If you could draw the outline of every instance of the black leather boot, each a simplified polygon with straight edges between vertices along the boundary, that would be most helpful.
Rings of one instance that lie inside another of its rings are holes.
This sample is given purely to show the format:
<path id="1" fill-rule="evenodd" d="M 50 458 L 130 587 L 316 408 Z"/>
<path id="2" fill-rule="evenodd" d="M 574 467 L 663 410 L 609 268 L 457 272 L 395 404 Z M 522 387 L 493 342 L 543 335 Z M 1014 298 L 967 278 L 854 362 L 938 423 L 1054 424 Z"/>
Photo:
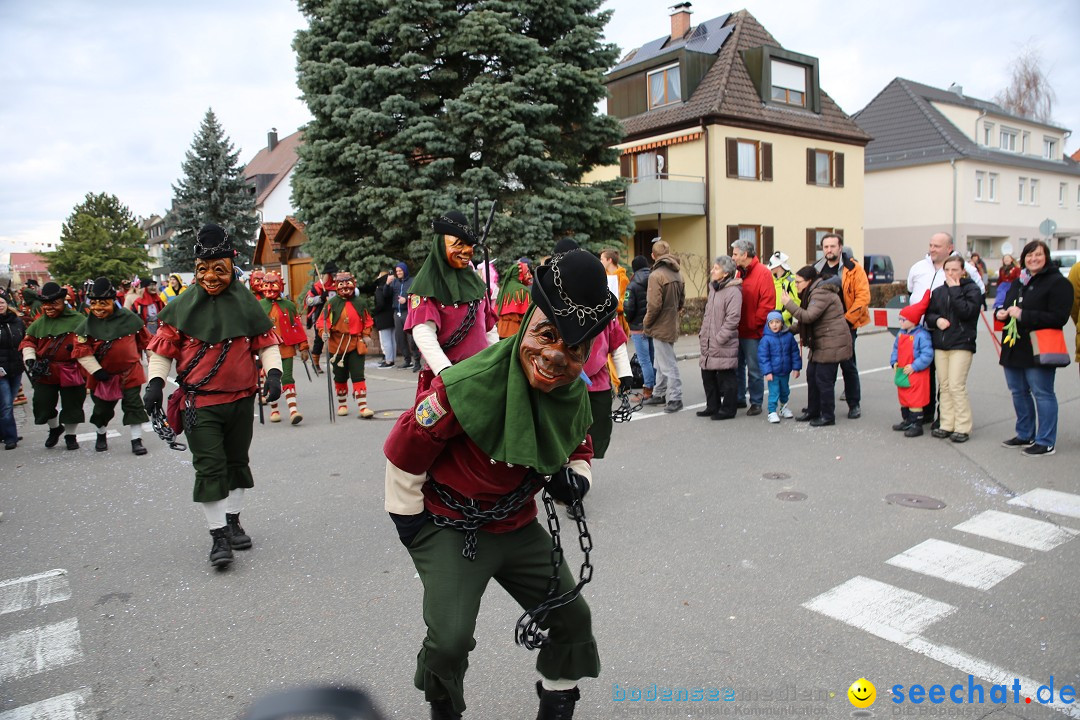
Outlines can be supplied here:
<path id="1" fill-rule="evenodd" d="M 537 681 L 536 688 L 540 701 L 537 720 L 572 720 L 575 704 L 580 697 L 578 687 L 565 691 L 553 691 L 544 689 L 541 681 Z"/>
<path id="2" fill-rule="evenodd" d="M 75 435 L 69 434 L 64 436 L 66 446 L 66 450 L 78 450 L 80 446 Z"/>
<path id="3" fill-rule="evenodd" d="M 458 712 L 454 711 L 452 703 L 449 699 L 430 701 L 431 711 L 431 720 L 461 720 L 462 714 Z"/>
<path id="4" fill-rule="evenodd" d="M 209 531 L 214 541 L 209 556 L 209 562 L 217 568 L 222 568 L 226 567 L 233 561 L 234 557 L 231 545 L 229 540 L 227 527 L 221 527 Z"/>
<path id="5" fill-rule="evenodd" d="M 236 550 L 244 550 L 252 547 L 252 541 L 250 536 L 246 534 L 239 522 L 239 513 L 227 513 L 226 516 L 227 523 L 226 528 L 229 536 L 231 547 Z"/>
<path id="6" fill-rule="evenodd" d="M 96 433 L 95 451 L 100 452 L 108 451 L 107 437 L 105 433 Z"/>
<path id="7" fill-rule="evenodd" d="M 62 425 L 59 425 L 55 428 L 50 428 L 45 444 L 45 448 L 51 448 L 57 445 L 59 439 L 63 434 L 66 428 Z"/>
<path id="8" fill-rule="evenodd" d="M 135 439 L 131 441 L 132 453 L 138 456 L 146 455 L 148 451 L 143 445 L 141 439 Z"/>

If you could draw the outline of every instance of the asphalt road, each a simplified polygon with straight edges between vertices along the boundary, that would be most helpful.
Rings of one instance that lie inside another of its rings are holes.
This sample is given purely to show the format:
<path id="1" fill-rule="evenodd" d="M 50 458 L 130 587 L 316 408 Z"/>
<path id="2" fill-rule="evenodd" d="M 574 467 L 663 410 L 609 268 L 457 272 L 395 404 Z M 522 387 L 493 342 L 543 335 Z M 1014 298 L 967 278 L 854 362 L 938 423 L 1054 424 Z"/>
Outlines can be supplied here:
<path id="1" fill-rule="evenodd" d="M 762 416 L 717 423 L 693 415 L 703 399 L 696 358 L 682 360 L 686 409 L 670 416 L 647 409 L 616 429 L 608 457 L 595 463 L 596 484 L 586 503 L 594 543 L 595 581 L 586 588 L 604 668 L 600 679 L 582 681 L 578 718 L 770 716 L 850 717 L 847 686 L 863 676 L 877 686 L 874 715 L 1022 718 L 1080 717 L 1078 703 L 1043 708 L 1033 697 L 1040 684 L 1080 686 L 1080 622 L 1076 604 L 1080 543 L 1080 385 L 1075 364 L 1057 374 L 1060 417 L 1057 455 L 1033 460 L 998 445 L 1013 434 L 1011 401 L 988 337 L 982 336 L 969 382 L 976 422 L 971 441 L 962 446 L 928 436 L 908 440 L 889 429 L 899 412 L 887 365 L 891 335 L 860 336 L 858 349 L 864 393 L 863 418 L 816 430 L 790 420 L 772 426 Z M 0 455 L 0 720 L 231 719 L 269 691 L 321 682 L 365 687 L 387 718 L 426 718 L 427 706 L 411 681 L 423 628 L 420 582 L 382 507 L 384 439 L 393 421 L 414 399 L 415 374 L 378 368 L 368 365 L 373 420 L 327 418 L 325 384 L 298 381 L 304 423 L 257 426 L 251 460 L 257 484 L 241 517 L 255 544 L 225 572 L 212 571 L 205 558 L 211 544 L 201 512 L 191 501 L 191 455 L 174 452 L 150 434 L 145 458 L 129 454 L 126 435 L 114 439 L 109 453 L 43 448 L 44 430 L 29 424 L 29 410 L 15 409 L 25 443 Z M 482 605 L 466 686 L 467 718 L 533 718 L 536 709 L 534 654 L 513 645 L 513 631 L 520 609 L 494 584 Z M 945 703 L 892 703 L 897 684 L 905 697 L 914 684 L 944 686 Z M 720 700 L 650 700 L 653 687 L 713 690 Z M 911 508 L 885 500 L 890 493 L 926 496 L 944 502 L 942 509 Z M 968 704 L 969 673 L 986 692 L 984 704 Z M 1008 684 L 1008 704 L 991 704 L 990 689 Z M 806 389 L 795 380 L 792 404 L 801 408 Z M 964 705 L 947 700 L 954 684 Z"/>

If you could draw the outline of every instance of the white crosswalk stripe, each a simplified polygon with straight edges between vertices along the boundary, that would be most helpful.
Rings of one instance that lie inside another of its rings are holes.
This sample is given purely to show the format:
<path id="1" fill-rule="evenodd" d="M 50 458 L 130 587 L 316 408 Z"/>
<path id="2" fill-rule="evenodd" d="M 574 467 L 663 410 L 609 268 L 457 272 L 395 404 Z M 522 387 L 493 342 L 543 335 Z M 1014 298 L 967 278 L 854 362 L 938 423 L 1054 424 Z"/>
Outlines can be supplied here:
<path id="1" fill-rule="evenodd" d="M 857 576 L 803 604 L 805 608 L 815 611 L 871 633 L 886 640 L 903 644 L 935 623 L 956 611 L 955 607 L 946 603 L 933 600 L 922 595 L 862 576 Z"/>
<path id="2" fill-rule="evenodd" d="M 66 570 L 56 569 L 47 572 L 0 582 L 0 614 L 6 614 L 70 599 L 71 595 Z"/>
<path id="3" fill-rule="evenodd" d="M 60 622 L 19 632 L 0 639 L 0 682 L 26 677 L 81 661 L 83 656 L 77 618 L 71 618 Z"/>
<path id="4" fill-rule="evenodd" d="M 1080 518 L 1080 495 L 1042 488 L 1038 488 L 1008 501 L 1010 505 L 1032 508 L 1043 512 L 1062 515 L 1074 518 Z"/>
<path id="5" fill-rule="evenodd" d="M 78 691 L 58 696 L 0 713 L 0 720 L 90 720 L 95 715 L 87 708 L 90 691 L 87 687 Z"/>
<path id="6" fill-rule="evenodd" d="M 955 526 L 954 529 L 971 534 L 1039 551 L 1049 551 L 1070 540 L 1080 533 L 1080 531 L 1064 527 L 1047 522 L 1000 511 L 988 510 Z"/>
<path id="7" fill-rule="evenodd" d="M 987 590 L 1023 567 L 1025 563 L 936 539 L 929 539 L 889 559 L 885 563 L 968 587 Z"/>

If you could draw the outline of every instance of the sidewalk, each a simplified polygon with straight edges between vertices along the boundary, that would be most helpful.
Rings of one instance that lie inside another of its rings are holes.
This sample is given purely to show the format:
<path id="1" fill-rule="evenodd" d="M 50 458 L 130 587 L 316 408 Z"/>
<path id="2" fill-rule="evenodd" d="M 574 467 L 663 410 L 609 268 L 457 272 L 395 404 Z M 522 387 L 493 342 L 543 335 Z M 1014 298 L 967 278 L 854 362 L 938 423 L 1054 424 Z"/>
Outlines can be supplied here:
<path id="1" fill-rule="evenodd" d="M 700 357 L 700 347 L 699 340 L 697 335 L 681 335 L 675 343 L 675 351 L 677 360 L 680 361 L 690 359 L 695 359 Z M 859 329 L 859 336 L 878 334 L 888 332 L 888 328 L 876 327 L 870 324 Z M 631 342 L 628 348 L 631 355 L 633 354 Z"/>

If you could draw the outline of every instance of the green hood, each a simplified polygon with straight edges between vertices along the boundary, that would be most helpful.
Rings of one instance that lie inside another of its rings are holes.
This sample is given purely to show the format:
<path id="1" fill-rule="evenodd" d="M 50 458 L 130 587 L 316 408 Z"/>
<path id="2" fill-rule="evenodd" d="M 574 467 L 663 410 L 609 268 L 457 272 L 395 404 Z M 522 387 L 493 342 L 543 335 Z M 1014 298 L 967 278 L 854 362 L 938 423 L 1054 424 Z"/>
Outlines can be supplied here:
<path id="1" fill-rule="evenodd" d="M 26 335 L 38 338 L 63 336 L 68 333 L 76 332 L 84 320 L 84 316 L 70 308 L 65 307 L 61 315 L 54 319 L 50 318 L 43 314 L 27 328 Z"/>
<path id="2" fill-rule="evenodd" d="M 199 285 L 191 286 L 159 312 L 157 319 L 176 328 L 182 333 L 208 343 L 218 343 L 228 338 L 258 336 L 273 328 L 273 322 L 264 311 L 252 293 L 235 280 L 219 296 L 211 296 Z"/>
<path id="3" fill-rule="evenodd" d="M 144 327 L 144 323 L 140 317 L 131 311 L 123 308 L 118 308 L 105 320 L 101 320 L 91 315 L 87 316 L 75 331 L 78 336 L 87 337 L 106 342 L 136 333 Z"/>
<path id="4" fill-rule="evenodd" d="M 486 284 L 475 271 L 469 268 L 459 269 L 452 268 L 446 258 L 445 246 L 442 236 L 436 235 L 427 258 L 415 276 L 409 291 L 413 295 L 434 298 L 444 305 L 469 302 L 485 297 Z"/>

